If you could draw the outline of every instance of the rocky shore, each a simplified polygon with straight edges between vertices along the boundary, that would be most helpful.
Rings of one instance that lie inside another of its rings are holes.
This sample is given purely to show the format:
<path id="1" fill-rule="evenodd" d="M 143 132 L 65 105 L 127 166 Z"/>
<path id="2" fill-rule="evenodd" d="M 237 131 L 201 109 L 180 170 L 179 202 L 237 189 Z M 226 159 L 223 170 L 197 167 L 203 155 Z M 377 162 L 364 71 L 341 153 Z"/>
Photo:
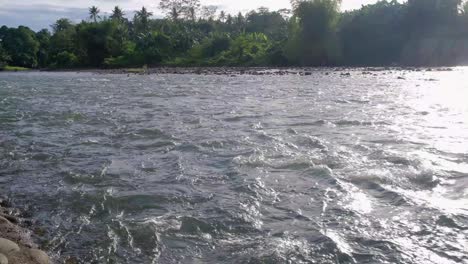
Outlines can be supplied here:
<path id="1" fill-rule="evenodd" d="M 291 75 L 308 76 L 318 72 L 327 75 L 338 74 L 343 77 L 349 76 L 353 73 L 361 73 L 365 75 L 377 75 L 378 72 L 389 71 L 414 71 L 418 72 L 423 71 L 452 71 L 452 68 L 444 67 L 425 68 L 411 67 L 322 67 L 318 68 L 308 67 L 291 67 L 285 68 L 263 67 L 160 67 L 148 68 L 145 67 L 141 68 L 130 68 L 108 69 L 73 69 L 51 70 L 52 71 L 77 72 L 91 72 L 99 74 L 137 74 L 141 75 L 154 74 L 175 74 L 214 75 L 230 76 L 233 77 L 246 75 L 271 76 L 284 76 Z M 349 72 L 344 74 L 343 72 Z"/>
<path id="2" fill-rule="evenodd" d="M 38 249 L 38 247 L 32 240 L 31 235 L 31 231 L 23 227 L 21 227 L 29 221 L 21 218 L 21 215 L 18 210 L 11 208 L 9 202 L 4 198 L 0 198 L 0 264 L 47 264 L 51 263 L 48 255 L 43 251 Z"/>

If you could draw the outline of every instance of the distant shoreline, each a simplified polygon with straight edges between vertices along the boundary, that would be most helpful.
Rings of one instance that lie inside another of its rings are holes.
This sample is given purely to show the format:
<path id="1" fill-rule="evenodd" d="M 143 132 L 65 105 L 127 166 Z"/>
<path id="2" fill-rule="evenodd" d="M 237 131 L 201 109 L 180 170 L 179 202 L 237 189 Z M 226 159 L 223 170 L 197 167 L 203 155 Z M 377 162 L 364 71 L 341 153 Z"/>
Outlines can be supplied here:
<path id="1" fill-rule="evenodd" d="M 277 76 L 294 75 L 305 76 L 312 75 L 313 72 L 323 72 L 326 74 L 331 74 L 335 72 L 352 71 L 361 71 L 364 73 L 368 73 L 384 71 L 453 71 L 453 67 L 461 67 L 459 66 L 444 66 L 446 67 L 434 66 L 408 67 L 400 66 L 384 67 L 386 66 L 368 67 L 320 67 L 172 67 L 130 68 L 103 69 L 93 68 L 50 69 L 32 69 L 16 71 L 17 70 L 5 70 L 2 72 L 86 72 L 100 74 L 116 74 L 139 75 L 168 74 L 176 74 L 183 75 L 187 74 L 202 75 L 222 75 L 226 76 L 249 75 L 260 76 L 264 75 L 269 76 Z"/>

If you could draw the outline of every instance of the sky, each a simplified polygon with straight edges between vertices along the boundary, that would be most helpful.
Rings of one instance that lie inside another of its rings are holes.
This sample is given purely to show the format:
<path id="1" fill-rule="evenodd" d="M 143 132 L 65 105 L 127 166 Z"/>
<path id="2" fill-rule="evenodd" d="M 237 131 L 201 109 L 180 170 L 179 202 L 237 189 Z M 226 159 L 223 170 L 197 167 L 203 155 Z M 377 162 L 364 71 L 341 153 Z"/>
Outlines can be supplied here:
<path id="1" fill-rule="evenodd" d="M 88 8 L 94 5 L 100 8 L 101 12 L 110 12 L 114 6 L 118 5 L 125 10 L 127 14 L 132 14 L 134 10 L 140 9 L 143 5 L 154 13 L 155 17 L 162 17 L 161 11 L 157 9 L 160 0 L 17 0 L 0 0 L 0 26 L 5 25 L 9 27 L 16 27 L 20 25 L 24 25 L 28 26 L 34 30 L 39 30 L 43 28 L 47 28 L 58 19 L 65 17 L 77 22 L 88 17 Z M 290 8 L 290 0 L 201 0 L 203 5 L 214 5 L 218 6 L 219 10 L 224 10 L 230 13 L 246 12 L 263 6 L 275 10 L 283 8 Z M 376 2 L 378 0 L 342 0 L 342 9 L 347 10 L 359 8 L 364 4 L 368 4 Z"/>

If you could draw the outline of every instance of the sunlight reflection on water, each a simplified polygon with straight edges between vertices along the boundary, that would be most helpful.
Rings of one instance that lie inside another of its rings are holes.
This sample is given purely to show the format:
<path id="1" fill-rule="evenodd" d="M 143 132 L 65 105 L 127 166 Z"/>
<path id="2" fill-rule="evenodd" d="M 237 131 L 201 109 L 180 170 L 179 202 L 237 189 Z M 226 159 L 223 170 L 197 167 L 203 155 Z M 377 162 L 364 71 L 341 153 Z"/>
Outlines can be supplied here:
<path id="1" fill-rule="evenodd" d="M 450 71 L 417 69 L 413 71 L 380 69 L 371 74 L 364 74 L 365 69 L 349 70 L 351 76 L 343 78 L 341 69 L 315 69 L 311 76 L 245 76 L 239 77 L 184 75 L 99 75 L 87 73 L 0 73 L 0 184 L 20 207 L 26 205 L 39 224 L 53 230 L 43 238 L 50 253 L 58 258 L 75 257 L 89 263 L 401 263 L 468 263 L 468 68 L 454 68 Z"/>

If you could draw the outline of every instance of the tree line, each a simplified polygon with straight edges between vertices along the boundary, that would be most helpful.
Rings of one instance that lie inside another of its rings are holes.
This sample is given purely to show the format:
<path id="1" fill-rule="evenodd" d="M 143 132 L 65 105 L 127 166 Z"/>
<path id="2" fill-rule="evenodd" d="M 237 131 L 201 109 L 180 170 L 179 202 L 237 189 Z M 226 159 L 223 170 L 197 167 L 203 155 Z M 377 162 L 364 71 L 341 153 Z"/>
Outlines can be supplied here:
<path id="1" fill-rule="evenodd" d="M 109 16 L 103 16 L 98 7 L 89 7 L 89 17 L 77 24 L 66 18 L 59 19 L 49 28 L 35 32 L 27 27 L 9 28 L 5 26 L 0 28 L 0 68 L 8 65 L 32 68 L 108 68 L 154 66 L 340 66 L 424 65 L 428 66 L 460 64 L 468 62 L 468 4 L 461 0 L 409 0 L 405 3 L 385 0 L 352 11 L 340 12 L 341 0 L 292 0 L 290 9 L 272 11 L 264 7 L 247 13 L 230 14 L 217 10 L 217 6 L 201 6 L 200 0 L 161 0 L 159 8 L 166 14 L 166 18 L 153 18 L 153 13 L 143 7 L 130 18 L 117 5 Z"/>

